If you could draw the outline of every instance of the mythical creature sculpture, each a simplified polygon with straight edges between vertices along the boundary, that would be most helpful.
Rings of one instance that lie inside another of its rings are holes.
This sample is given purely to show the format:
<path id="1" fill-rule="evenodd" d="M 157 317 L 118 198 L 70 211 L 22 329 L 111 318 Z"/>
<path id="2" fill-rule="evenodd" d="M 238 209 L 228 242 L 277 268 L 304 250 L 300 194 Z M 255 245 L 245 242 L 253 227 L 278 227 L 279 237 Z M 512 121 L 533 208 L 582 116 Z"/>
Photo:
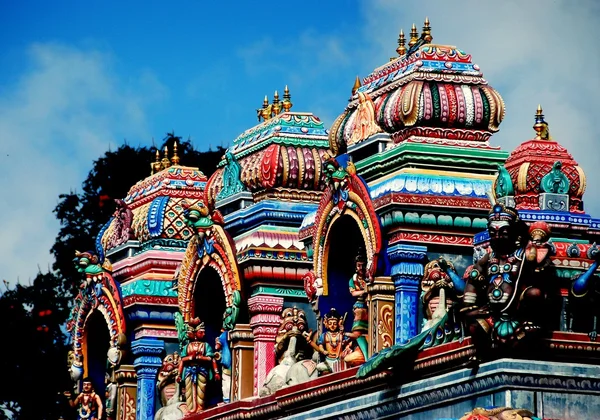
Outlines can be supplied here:
<path id="1" fill-rule="evenodd" d="M 500 407 L 498 408 L 485 409 L 483 408 L 477 408 L 470 412 L 465 414 L 460 420 L 541 420 L 534 416 L 533 413 L 528 410 L 522 409 L 516 409 L 505 407 Z"/>
<path id="2" fill-rule="evenodd" d="M 425 264 L 423 277 L 421 281 L 421 299 L 423 303 L 424 313 L 424 324 L 423 329 L 429 328 L 441 319 L 458 300 L 464 292 L 465 281 L 457 275 L 452 263 L 448 262 L 442 258 L 437 259 Z"/>
<path id="3" fill-rule="evenodd" d="M 334 373 L 345 369 L 345 364 L 343 359 L 345 346 L 348 342 L 348 338 L 344 336 L 343 328 L 343 324 L 345 316 L 341 316 L 335 308 L 331 308 L 329 312 L 323 317 L 323 328 L 325 331 L 319 336 L 317 340 L 313 339 L 314 334 L 305 334 L 306 339 L 315 351 L 324 356 L 325 360 L 317 365 L 318 371 L 323 374 L 330 373 Z"/>
<path id="4" fill-rule="evenodd" d="M 595 274 L 599 264 L 600 254 L 598 247 L 594 244 L 587 250 L 587 257 L 593 261 L 586 271 L 576 276 L 572 279 L 569 297 L 569 331 L 573 331 L 573 326 L 574 322 L 589 330 L 591 320 L 591 330 L 588 335 L 591 341 L 596 341 L 598 334 L 598 319 L 600 316 L 600 277 Z"/>
<path id="5" fill-rule="evenodd" d="M 488 220 L 488 229 L 490 237 L 490 249 L 469 270 L 463 298 L 464 307 L 461 311 L 465 316 L 472 337 L 479 351 L 483 352 L 490 346 L 484 345 L 490 338 L 494 347 L 505 345 L 512 347 L 526 336 L 540 331 L 544 314 L 543 304 L 551 283 L 546 272 L 549 265 L 548 254 L 537 254 L 537 250 L 544 245 L 540 241 L 549 235 L 536 236 L 536 258 L 526 258 L 526 253 L 529 245 L 534 246 L 526 224 L 522 222 L 516 210 L 496 203 L 490 212 Z M 548 228 L 540 224 L 539 229 L 549 232 Z"/>
<path id="6" fill-rule="evenodd" d="M 103 417 L 104 409 L 102 401 L 99 395 L 95 392 L 90 378 L 84 378 L 82 382 L 83 391 L 73 399 L 70 392 L 64 392 L 64 395 L 68 398 L 69 404 L 73 408 L 77 407 L 77 414 L 78 412 L 77 420 L 101 420 Z"/>
<path id="7" fill-rule="evenodd" d="M 541 190 L 546 193 L 563 194 L 567 194 L 569 190 L 570 183 L 566 175 L 561 171 L 562 165 L 561 161 L 556 161 L 553 166 L 549 173 L 545 175 L 542 179 L 540 186 Z"/>
<path id="8" fill-rule="evenodd" d="M 102 286 L 103 274 L 105 270 L 112 270 L 110 263 L 106 259 L 103 264 L 101 264 L 97 255 L 91 251 L 83 252 L 76 251 L 74 262 L 78 272 L 85 274 L 85 278 L 80 287 L 83 289 L 92 290 L 95 292 L 96 296 L 100 296 L 102 292 Z"/>
<path id="9" fill-rule="evenodd" d="M 510 175 L 506 169 L 503 165 L 497 165 L 498 173 L 495 183 L 495 191 L 496 197 L 514 196 L 514 189 L 512 181 Z"/>
<path id="10" fill-rule="evenodd" d="M 220 378 L 212 347 L 204 340 L 205 334 L 205 327 L 203 322 L 198 318 L 194 318 L 184 324 L 181 313 L 176 313 L 175 319 L 178 330 L 180 342 L 182 348 L 181 357 L 181 362 L 178 367 L 177 382 L 185 381 L 185 399 L 189 413 L 198 413 L 204 409 L 206 400 L 205 398 L 207 383 L 213 379 L 219 382 Z"/>
<path id="11" fill-rule="evenodd" d="M 180 384 L 176 380 L 181 362 L 181 358 L 178 352 L 175 352 L 166 356 L 163 360 L 162 365 L 158 372 L 157 381 L 157 389 L 161 400 L 162 406 L 157 412 L 155 416 L 155 420 L 172 420 L 181 419 L 187 412 L 187 403 L 179 401 L 180 393 Z"/>
<path id="12" fill-rule="evenodd" d="M 133 213 L 124 200 L 116 199 L 115 202 L 117 207 L 113 215 L 115 222 L 113 229 L 106 245 L 107 248 L 113 248 L 126 242 L 134 237 L 131 226 L 133 219 Z"/>
<path id="13" fill-rule="evenodd" d="M 223 171 L 223 183 L 222 188 L 217 195 L 215 199 L 219 200 L 230 196 L 246 190 L 244 185 L 240 178 L 242 169 L 235 156 L 230 151 L 225 154 L 226 165 Z"/>
<path id="14" fill-rule="evenodd" d="M 322 157 L 324 161 L 323 166 L 323 172 L 327 181 L 333 192 L 333 203 L 337 206 L 338 212 L 342 210 L 349 197 L 349 175 L 356 172 L 354 166 L 350 161 L 347 169 L 341 166 L 339 162 L 334 158 L 327 155 Z"/>

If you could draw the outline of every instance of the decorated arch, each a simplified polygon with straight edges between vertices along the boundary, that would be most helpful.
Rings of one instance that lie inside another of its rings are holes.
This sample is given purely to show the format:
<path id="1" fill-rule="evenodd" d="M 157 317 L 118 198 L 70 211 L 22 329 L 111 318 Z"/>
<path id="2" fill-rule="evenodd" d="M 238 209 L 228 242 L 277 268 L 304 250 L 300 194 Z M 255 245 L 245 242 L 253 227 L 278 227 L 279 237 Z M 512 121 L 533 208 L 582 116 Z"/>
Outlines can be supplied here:
<path id="1" fill-rule="evenodd" d="M 120 363 L 121 355 L 121 350 L 126 340 L 126 326 L 120 289 L 110 273 L 110 265 L 107 260 L 101 263 L 97 255 L 91 252 L 77 252 L 75 261 L 79 271 L 85 275 L 67 323 L 67 331 L 71 333 L 72 343 L 72 348 L 70 357 L 72 380 L 78 380 L 84 372 L 87 373 L 87 365 L 86 330 L 90 319 L 96 312 L 100 313 L 106 322 L 109 338 L 107 359 L 114 368 Z"/>
<path id="2" fill-rule="evenodd" d="M 378 263 L 378 259 L 382 244 L 380 224 L 371 201 L 367 185 L 356 173 L 355 167 L 347 155 L 342 155 L 335 158 L 329 158 L 324 161 L 324 173 L 327 179 L 327 187 L 320 202 L 315 221 L 315 231 L 313 237 L 314 263 L 314 276 L 317 283 L 322 289 L 321 294 L 328 295 L 327 267 L 331 241 L 330 234 L 335 223 L 340 219 L 348 216 L 355 221 L 364 242 L 367 261 L 367 273 L 370 278 L 376 274 Z"/>
<path id="3" fill-rule="evenodd" d="M 223 328 L 229 330 L 233 328 L 239 311 L 241 284 L 233 240 L 223 228 L 223 217 L 217 210 L 209 212 L 208 207 L 201 202 L 193 204 L 184 203 L 186 221 L 194 230 L 194 234 L 188 245 L 180 270 L 178 278 L 178 305 L 184 322 L 188 322 L 196 316 L 194 305 L 196 290 L 202 273 L 209 269 L 214 270 L 220 278 L 226 303 L 226 313 L 223 322 Z"/>

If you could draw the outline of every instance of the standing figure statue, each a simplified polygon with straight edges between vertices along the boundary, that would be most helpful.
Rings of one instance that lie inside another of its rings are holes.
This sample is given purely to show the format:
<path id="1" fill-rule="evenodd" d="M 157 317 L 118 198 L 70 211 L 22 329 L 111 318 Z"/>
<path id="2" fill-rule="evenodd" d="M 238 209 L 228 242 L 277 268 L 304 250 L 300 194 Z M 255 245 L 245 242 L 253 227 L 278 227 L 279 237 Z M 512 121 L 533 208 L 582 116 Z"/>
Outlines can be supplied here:
<path id="1" fill-rule="evenodd" d="M 77 420 L 101 420 L 103 417 L 103 404 L 99 395 L 95 392 L 90 378 L 87 377 L 82 380 L 83 391 L 72 400 L 72 395 L 69 391 L 63 393 L 69 400 L 69 404 L 72 408 L 77 407 L 78 413 Z"/>
<path id="2" fill-rule="evenodd" d="M 367 261 L 360 249 L 355 261 L 355 273 L 351 278 L 349 282 L 349 290 L 351 294 L 356 300 L 353 306 L 353 323 L 351 332 L 345 333 L 345 336 L 352 340 L 349 344 L 349 347 L 344 352 L 346 355 L 344 359 L 345 363 L 352 367 L 360 365 L 366 360 L 368 353 L 368 344 L 366 338 L 368 331 L 368 311 L 366 299 L 367 297 L 367 271 L 366 269 Z"/>
<path id="3" fill-rule="evenodd" d="M 342 358 L 342 354 L 344 347 L 348 340 L 343 333 L 343 323 L 346 316 L 342 317 L 335 308 L 331 308 L 329 312 L 323 317 L 323 329 L 325 330 L 318 338 L 315 343 L 312 339 L 313 334 L 305 333 L 305 337 L 313 349 L 325 357 L 325 360 L 317 365 L 317 369 L 321 374 L 334 373 L 345 369 L 345 364 Z"/>
<path id="4" fill-rule="evenodd" d="M 232 359 L 231 350 L 227 341 L 228 331 L 223 330 L 219 337 L 215 338 L 215 358 L 218 362 L 221 368 L 221 377 L 222 385 L 223 403 L 230 403 L 231 383 L 231 375 Z"/>
<path id="5" fill-rule="evenodd" d="M 204 341 L 205 333 L 205 325 L 199 318 L 195 318 L 186 323 L 188 344 L 183 349 L 181 357 L 181 362 L 178 369 L 177 382 L 181 382 L 182 377 L 185 383 L 185 399 L 189 410 L 188 413 L 198 413 L 204 409 L 207 383 L 213 379 L 213 372 L 215 380 L 220 380 L 216 362 L 211 345 Z"/>
<path id="6" fill-rule="evenodd" d="M 466 273 L 467 280 L 463 298 L 464 307 L 460 310 L 465 316 L 473 340 L 479 352 L 489 348 L 489 343 L 494 347 L 504 346 L 513 347 L 523 338 L 539 331 L 543 323 L 544 316 L 543 305 L 551 281 L 546 270 L 549 265 L 549 254 L 537 250 L 542 250 L 543 244 L 537 242 L 546 240 L 549 236 L 549 227 L 544 224 L 537 224 L 536 229 L 547 230 L 545 235 L 535 234 L 536 243 L 532 244 L 531 235 L 525 223 L 520 219 L 517 210 L 495 203 L 488 217 L 488 229 L 490 237 L 490 248 Z M 534 244 L 536 248 L 535 257 L 530 252 Z"/>

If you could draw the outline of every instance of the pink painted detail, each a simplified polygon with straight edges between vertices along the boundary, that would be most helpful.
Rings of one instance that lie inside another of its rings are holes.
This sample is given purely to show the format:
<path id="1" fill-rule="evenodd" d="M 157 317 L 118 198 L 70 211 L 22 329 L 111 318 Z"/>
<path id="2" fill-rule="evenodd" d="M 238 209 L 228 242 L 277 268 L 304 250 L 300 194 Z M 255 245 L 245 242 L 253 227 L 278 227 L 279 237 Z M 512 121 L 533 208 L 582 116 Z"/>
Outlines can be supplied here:
<path id="1" fill-rule="evenodd" d="M 258 391 L 263 384 L 269 371 L 275 367 L 275 355 L 274 350 L 275 339 L 281 319 L 281 312 L 283 308 L 284 298 L 266 295 L 255 295 L 248 300 L 248 306 L 251 317 L 250 322 L 254 337 L 254 395 L 258 395 Z"/>
<path id="2" fill-rule="evenodd" d="M 476 124 L 480 124 L 483 118 L 483 104 L 480 89 L 474 86 L 470 88 L 472 90 L 475 107 L 475 122 Z"/>
<path id="3" fill-rule="evenodd" d="M 173 274 L 183 258 L 184 252 L 174 252 L 150 250 L 132 257 L 121 260 L 114 263 L 112 272 L 115 277 L 123 277 L 128 278 L 149 272 L 158 273 Z"/>
<path id="4" fill-rule="evenodd" d="M 455 89 L 458 106 L 458 109 L 457 122 L 461 124 L 464 124 L 466 120 L 466 103 L 465 99 L 464 94 L 460 85 L 455 85 L 454 88 Z"/>
<path id="5" fill-rule="evenodd" d="M 142 329 L 135 331 L 135 339 L 146 337 L 159 338 L 171 338 L 176 339 L 178 338 L 177 331 L 173 330 L 168 330 L 148 328 L 142 328 Z"/>

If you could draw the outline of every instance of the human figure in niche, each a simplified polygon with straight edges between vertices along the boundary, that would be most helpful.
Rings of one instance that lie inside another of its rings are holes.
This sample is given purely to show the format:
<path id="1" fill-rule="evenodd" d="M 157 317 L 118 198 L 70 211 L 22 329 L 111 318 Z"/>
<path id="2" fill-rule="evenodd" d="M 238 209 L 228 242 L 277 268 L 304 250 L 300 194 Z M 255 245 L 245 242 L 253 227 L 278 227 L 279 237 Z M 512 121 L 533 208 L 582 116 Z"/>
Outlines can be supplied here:
<path id="1" fill-rule="evenodd" d="M 83 391 L 73 399 L 71 392 L 67 391 L 63 393 L 69 400 L 69 405 L 73 408 L 77 407 L 78 413 L 77 420 L 101 420 L 103 417 L 103 404 L 99 395 L 95 393 L 91 379 L 87 377 L 82 380 Z"/>
<path id="2" fill-rule="evenodd" d="M 356 300 L 353 306 L 353 312 L 354 318 L 351 332 L 344 333 L 346 337 L 352 340 L 348 345 L 344 351 L 345 358 L 344 359 L 345 363 L 350 366 L 357 366 L 363 363 L 366 359 L 368 352 L 368 347 L 366 337 L 368 330 L 368 310 L 366 301 L 367 295 L 367 286 L 366 269 L 367 261 L 362 251 L 360 249 L 355 260 L 355 273 L 351 278 L 349 282 L 349 290 L 351 294 Z"/>
<path id="3" fill-rule="evenodd" d="M 313 349 L 325 356 L 325 360 L 317 365 L 317 370 L 323 374 L 338 372 L 345 369 L 345 364 L 341 357 L 344 347 L 348 340 L 343 333 L 343 323 L 344 319 L 335 308 L 331 308 L 329 312 L 323 317 L 323 327 L 325 331 L 320 335 L 316 342 L 311 340 L 312 334 L 305 333 L 305 337 Z"/>

